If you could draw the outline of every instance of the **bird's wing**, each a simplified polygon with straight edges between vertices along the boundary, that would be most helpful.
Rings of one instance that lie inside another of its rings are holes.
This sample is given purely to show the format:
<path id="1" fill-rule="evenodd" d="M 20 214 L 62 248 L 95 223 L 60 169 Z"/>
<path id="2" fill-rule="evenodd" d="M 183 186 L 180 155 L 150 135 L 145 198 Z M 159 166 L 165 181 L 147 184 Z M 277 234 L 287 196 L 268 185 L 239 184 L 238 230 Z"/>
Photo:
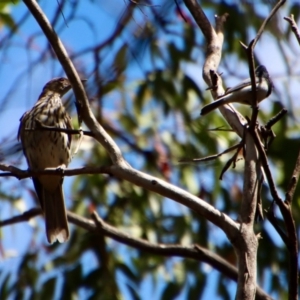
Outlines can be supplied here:
<path id="1" fill-rule="evenodd" d="M 20 119 L 20 123 L 18 131 L 17 139 L 20 140 L 22 132 L 24 129 L 22 125 L 23 125 L 23 121 L 26 116 L 28 112 L 25 112 Z"/>
<path id="2" fill-rule="evenodd" d="M 241 83 L 231 88 L 226 89 L 225 94 L 218 98 L 218 99 L 223 97 L 229 94 L 237 91 L 242 89 L 246 87 L 251 87 L 251 81 L 249 78 L 247 79 Z M 256 77 L 256 83 L 258 83 L 258 79 Z"/>

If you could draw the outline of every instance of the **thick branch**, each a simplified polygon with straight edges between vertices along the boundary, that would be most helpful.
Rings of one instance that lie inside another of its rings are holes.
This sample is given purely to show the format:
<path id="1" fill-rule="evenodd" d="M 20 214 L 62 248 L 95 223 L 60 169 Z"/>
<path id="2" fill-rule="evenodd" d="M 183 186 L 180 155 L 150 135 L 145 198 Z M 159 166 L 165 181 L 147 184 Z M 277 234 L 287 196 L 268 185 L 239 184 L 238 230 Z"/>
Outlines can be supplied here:
<path id="1" fill-rule="evenodd" d="M 59 170 L 55 169 L 51 169 L 35 172 L 23 171 L 12 166 L 0 165 L 0 170 L 14 172 L 12 176 L 19 178 L 29 177 L 34 175 L 49 174 L 53 175 L 62 174 L 65 176 L 69 176 L 81 174 L 96 174 L 103 173 L 112 175 L 120 179 L 126 180 L 163 196 L 174 200 L 197 212 L 222 229 L 228 236 L 231 240 L 238 230 L 238 224 L 225 214 L 222 213 L 206 202 L 182 189 L 179 188 L 162 180 L 134 169 L 126 165 L 117 166 L 117 165 L 97 167 L 86 167 L 74 169 Z"/>
<path id="2" fill-rule="evenodd" d="M 229 237 L 235 248 L 238 259 L 238 283 L 236 299 L 253 299 L 256 292 L 256 256 L 258 243 L 253 231 L 253 222 L 256 209 L 258 186 L 258 180 L 257 176 L 260 176 L 260 170 L 257 174 L 258 157 L 253 140 L 248 132 L 246 135 L 246 146 L 247 150 L 245 160 L 245 173 L 243 199 L 241 210 L 241 224 L 240 231 L 234 236 Z M 203 77 L 207 84 L 211 87 L 212 94 L 215 99 L 224 93 L 220 76 L 218 75 L 216 71 L 220 62 L 223 42 L 223 24 L 227 16 L 216 18 L 218 34 L 211 25 L 207 24 L 203 33 L 206 39 L 208 51 L 203 69 Z M 221 113 L 233 129 L 240 137 L 244 137 L 244 127 L 248 122 L 230 105 L 225 105 L 220 108 Z M 209 23 L 203 12 L 200 16 L 203 23 Z M 202 9 L 196 2 L 194 6 L 199 6 L 198 10 Z M 209 28 L 210 32 L 206 32 Z M 190 9 L 192 14 L 194 12 Z"/>
<path id="3" fill-rule="evenodd" d="M 209 21 L 198 2 L 195 0 L 184 0 L 184 2 L 194 18 L 194 19 L 201 30 L 208 41 L 209 45 L 211 42 L 215 37 L 213 36 L 215 35 L 214 30 Z"/>
<path id="4" fill-rule="evenodd" d="M 193 16 L 197 18 L 196 21 L 203 33 L 207 43 L 207 48 L 206 59 L 203 68 L 203 76 L 204 80 L 209 87 L 215 86 L 211 91 L 214 99 L 216 99 L 220 96 L 224 94 L 224 90 L 222 85 L 222 81 L 221 77 L 217 74 L 217 70 L 221 59 L 222 53 L 222 49 L 224 37 L 223 30 L 224 24 L 228 15 L 226 14 L 222 16 L 215 16 L 216 26 L 216 30 L 213 28 L 198 2 L 194 0 L 183 0 Z M 243 126 L 248 123 L 245 118 L 235 110 L 235 108 L 231 105 L 225 105 L 219 108 L 220 111 L 228 123 L 235 132 L 241 137 L 243 136 Z M 211 77 L 211 72 L 214 72 L 218 79 L 216 85 L 212 82 Z"/>
<path id="5" fill-rule="evenodd" d="M 246 132 L 246 147 L 245 164 L 244 181 L 243 200 L 240 212 L 240 219 L 241 223 L 240 234 L 236 236 L 236 240 L 231 240 L 235 247 L 238 259 L 238 267 L 239 271 L 238 284 L 236 299 L 252 299 L 255 293 L 256 283 L 256 258 L 258 243 L 257 239 L 253 231 L 253 224 L 257 203 L 259 184 L 262 177 L 261 166 L 259 160 L 259 156 L 254 141 L 249 132 Z M 197 18 L 197 22 L 203 33 L 206 39 L 208 52 L 206 58 L 203 70 L 203 77 L 206 82 L 211 88 L 212 94 L 215 99 L 222 94 L 222 86 L 220 77 L 216 71 L 220 61 L 223 41 L 222 26 L 217 25 L 218 35 L 209 23 L 199 4 L 195 1 L 189 0 L 185 0 L 186 5 L 190 10 L 192 15 Z M 238 135 L 243 137 L 244 131 L 243 126 L 247 124 L 246 120 L 241 116 L 237 112 L 231 105 L 225 105 L 219 109 L 224 117 Z M 250 73 L 253 87 L 255 103 L 257 103 L 255 93 L 255 84 L 253 54 L 253 50 L 257 41 L 261 35 L 266 24 L 283 3 L 285 1 L 280 1 L 274 8 L 269 16 L 264 22 L 254 41 L 249 45 L 248 50 L 250 65 Z M 257 104 L 255 107 L 253 114 L 252 130 L 256 131 L 255 125 L 258 112 Z M 217 24 L 220 19 L 223 26 L 224 19 L 216 18 Z"/>
<path id="6" fill-rule="evenodd" d="M 218 270 L 225 274 L 232 280 L 236 280 L 237 276 L 237 272 L 236 268 L 227 262 L 217 255 L 208 250 L 203 248 L 198 245 L 189 246 L 185 246 L 173 244 L 174 245 L 162 244 L 155 244 L 151 243 L 144 239 L 135 238 L 126 233 L 121 232 L 116 228 L 104 222 L 104 220 L 100 218 L 95 211 L 92 216 L 97 228 L 96 232 L 97 232 L 113 239 L 119 242 L 140 250 L 159 255 L 166 256 L 178 256 L 182 257 L 191 258 L 200 261 L 205 262 L 213 266 Z"/>
<path id="7" fill-rule="evenodd" d="M 167 256 L 176 256 L 193 259 L 197 261 L 206 263 L 210 265 L 232 280 L 236 281 L 237 277 L 237 269 L 219 256 L 204 248 L 198 245 L 187 246 L 167 244 L 154 244 L 142 239 L 133 237 L 128 234 L 122 232 L 116 228 L 106 223 L 94 212 L 92 216 L 93 221 L 68 211 L 67 213 L 69 222 L 87 230 L 113 239 L 121 243 L 135 248 L 141 250 L 158 255 Z M 0 222 L 0 227 L 25 222 L 34 217 L 41 214 L 42 212 L 40 208 L 33 208 L 20 215 Z M 271 299 L 261 288 L 257 287 L 257 299 Z"/>
<path id="8" fill-rule="evenodd" d="M 243 188 L 243 200 L 241 204 L 240 215 L 241 227 L 240 232 L 241 234 L 237 236 L 237 239 L 233 242 L 238 260 L 238 268 L 239 272 L 238 277 L 238 287 L 236 297 L 236 299 L 253 299 L 253 295 L 255 295 L 256 285 L 256 271 L 257 255 L 258 241 L 253 230 L 253 226 L 257 205 L 257 199 L 259 187 L 259 181 L 262 175 L 261 173 L 258 155 L 253 139 L 247 130 L 245 137 L 246 150 L 245 159 L 244 179 Z"/>

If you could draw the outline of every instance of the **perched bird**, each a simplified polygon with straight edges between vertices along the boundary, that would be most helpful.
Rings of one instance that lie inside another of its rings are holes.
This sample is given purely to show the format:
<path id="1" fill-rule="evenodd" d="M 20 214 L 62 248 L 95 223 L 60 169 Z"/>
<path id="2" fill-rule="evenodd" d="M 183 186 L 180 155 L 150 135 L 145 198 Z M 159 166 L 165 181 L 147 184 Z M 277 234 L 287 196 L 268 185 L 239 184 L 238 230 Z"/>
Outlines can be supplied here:
<path id="1" fill-rule="evenodd" d="M 64 78 L 54 78 L 45 85 L 35 105 L 21 117 L 18 135 L 18 139 L 20 138 L 25 156 L 30 170 L 36 171 L 48 168 L 59 168 L 63 169 L 67 167 L 71 159 L 70 146 L 71 148 L 71 135 L 66 133 L 56 131 L 38 130 L 29 131 L 24 129 L 35 129 L 44 126 L 72 129 L 71 120 L 62 103 L 61 97 L 71 89 L 71 85 L 68 79 Z M 62 187 L 63 179 L 63 175 L 38 175 L 33 177 L 34 186 L 45 218 L 46 232 L 48 242 L 52 243 L 56 241 L 65 242 L 69 236 L 69 231 Z"/>
<path id="2" fill-rule="evenodd" d="M 249 78 L 240 84 L 232 88 L 227 89 L 224 95 L 219 98 L 215 101 L 203 107 L 201 111 L 200 115 L 205 115 L 219 107 L 231 103 L 238 103 L 250 105 L 253 103 L 253 96 L 252 92 L 251 79 Z M 260 102 L 266 98 L 271 94 L 273 88 L 273 84 L 266 68 L 262 64 L 256 68 L 255 72 L 256 82 L 256 93 L 257 101 Z"/>

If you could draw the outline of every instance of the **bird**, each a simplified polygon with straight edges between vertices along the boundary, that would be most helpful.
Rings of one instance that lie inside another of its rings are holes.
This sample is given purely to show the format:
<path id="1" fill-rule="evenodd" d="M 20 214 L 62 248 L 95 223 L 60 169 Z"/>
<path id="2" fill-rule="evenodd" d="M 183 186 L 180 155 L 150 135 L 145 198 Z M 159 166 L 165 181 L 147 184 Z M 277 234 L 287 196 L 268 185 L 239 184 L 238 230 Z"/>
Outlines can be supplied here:
<path id="1" fill-rule="evenodd" d="M 65 169 L 68 165 L 71 159 L 71 146 L 72 138 L 70 134 L 57 131 L 35 130 L 44 126 L 73 129 L 70 116 L 68 114 L 62 102 L 62 96 L 68 92 L 71 88 L 70 81 L 64 77 L 51 79 L 44 87 L 37 101 L 31 110 L 24 113 L 20 120 L 20 124 L 18 132 L 18 140 L 21 140 L 22 147 L 30 171 L 40 171 L 49 168 Z M 62 186 L 63 182 L 63 174 L 57 175 L 34 175 L 32 179 L 33 181 L 35 190 L 41 206 L 45 220 L 46 234 L 48 242 L 51 244 L 57 241 L 61 243 L 67 241 L 69 237 L 69 230 Z"/>
<path id="2" fill-rule="evenodd" d="M 252 90 L 251 79 L 249 78 L 244 81 L 236 86 L 232 88 L 227 89 L 224 95 L 223 95 L 215 101 L 203 107 L 201 111 L 200 115 L 203 116 L 216 109 L 226 104 L 233 103 L 239 103 L 248 105 L 252 105 L 253 101 L 253 95 Z M 273 88 L 273 84 L 268 72 L 265 66 L 259 65 L 255 71 L 256 89 L 256 93 L 257 101 L 260 102 L 269 96 L 272 92 Z"/>

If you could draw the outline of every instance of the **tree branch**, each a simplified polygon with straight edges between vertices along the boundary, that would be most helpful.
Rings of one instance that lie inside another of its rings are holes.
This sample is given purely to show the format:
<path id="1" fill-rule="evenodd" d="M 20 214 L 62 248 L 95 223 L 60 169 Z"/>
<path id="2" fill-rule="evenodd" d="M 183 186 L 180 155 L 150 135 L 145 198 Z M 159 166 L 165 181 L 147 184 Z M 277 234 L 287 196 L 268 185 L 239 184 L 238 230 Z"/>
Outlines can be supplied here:
<path id="1" fill-rule="evenodd" d="M 255 294 L 256 282 L 256 261 L 258 242 L 253 230 L 253 225 L 257 204 L 259 184 L 262 177 L 261 166 L 259 159 L 259 155 L 252 136 L 248 131 L 244 132 L 244 127 L 248 122 L 230 105 L 225 105 L 220 108 L 221 113 L 237 134 L 241 137 L 245 134 L 246 149 L 243 192 L 243 200 L 240 211 L 240 220 L 241 224 L 240 231 L 232 242 L 235 248 L 238 259 L 238 268 L 239 272 L 236 299 L 253 299 Z M 221 20 L 221 26 L 217 26 L 218 35 L 210 24 L 208 20 L 198 3 L 192 0 L 184 0 L 185 3 L 195 18 L 205 37 L 208 45 L 207 46 L 208 51 L 204 65 L 203 72 L 203 77 L 206 82 L 211 88 L 212 94 L 215 99 L 223 93 L 221 80 L 216 71 L 220 62 L 223 40 L 222 30 L 225 17 L 216 19 L 217 23 Z M 284 1 L 280 1 L 274 8 L 269 17 L 265 19 L 256 37 L 250 44 L 248 48 L 250 71 L 254 94 L 255 103 L 257 103 L 255 92 L 255 81 L 253 57 L 253 50 L 267 23 Z M 257 104 L 255 108 L 253 112 L 253 119 L 256 121 L 258 112 Z M 251 127 L 252 131 L 256 131 L 255 125 L 255 121 Z"/>
<path id="2" fill-rule="evenodd" d="M 105 166 L 95 167 L 85 167 L 70 169 L 65 169 L 49 168 L 42 170 L 35 171 L 31 170 L 22 170 L 13 166 L 4 164 L 0 164 L 0 169 L 1 171 L 5 171 L 7 173 L 0 173 L 0 177 L 14 177 L 20 180 L 23 179 L 32 177 L 40 175 L 52 175 L 54 176 L 60 174 L 58 175 L 69 176 L 73 176 L 85 174 L 110 174 L 109 167 Z"/>
<path id="3" fill-rule="evenodd" d="M 204 248 L 198 245 L 186 246 L 171 244 L 154 244 L 142 239 L 133 237 L 120 231 L 116 228 L 108 224 L 101 219 L 95 211 L 92 215 L 92 220 L 80 216 L 69 211 L 67 213 L 69 222 L 89 231 L 111 238 L 121 243 L 140 250 L 146 251 L 153 254 L 165 256 L 176 256 L 193 259 L 197 261 L 207 263 L 229 278 L 235 281 L 237 280 L 237 269 L 219 256 Z M 39 208 L 34 208 L 27 211 L 22 214 L 0 222 L 0 227 L 2 227 L 14 224 L 25 222 L 38 215 L 42 214 L 42 210 Z M 262 289 L 258 287 L 257 295 L 257 299 L 272 299 Z"/>
<path id="4" fill-rule="evenodd" d="M 206 202 L 184 190 L 157 178 L 134 169 L 128 166 L 117 166 L 117 165 L 98 167 L 99 168 L 91 167 L 87 167 L 63 170 L 51 169 L 35 172 L 23 171 L 12 166 L 7 166 L 0 163 L 0 170 L 9 171 L 13 171 L 12 176 L 19 178 L 24 178 L 36 175 L 46 174 L 57 175 L 57 173 L 62 174 L 65 176 L 71 176 L 81 174 L 96 174 L 103 173 L 123 179 L 149 190 L 171 199 L 197 212 L 222 229 L 227 234 L 230 239 L 238 232 L 238 224 L 224 213 L 222 213 Z"/>
<path id="5" fill-rule="evenodd" d="M 291 17 L 284 17 L 284 19 L 290 23 L 292 31 L 293 31 L 295 36 L 297 40 L 299 45 L 300 45 L 300 35 L 299 30 L 296 23 L 294 19 L 294 15 L 289 16 Z"/>
<path id="6" fill-rule="evenodd" d="M 224 37 L 223 30 L 228 14 L 224 14 L 223 16 L 215 16 L 216 26 L 216 30 L 213 28 L 198 2 L 194 0 L 183 0 L 193 16 L 197 18 L 196 21 L 202 31 L 207 43 L 207 50 L 205 62 L 203 68 L 203 79 L 209 87 L 215 86 L 211 91 L 213 98 L 215 99 L 224 94 L 224 91 L 221 78 L 218 74 L 217 71 L 222 55 L 222 49 Z M 219 110 L 232 129 L 241 137 L 243 137 L 244 130 L 243 126 L 247 124 L 247 120 L 231 105 L 220 106 Z M 217 79 L 215 83 L 212 80 L 212 72 Z"/>

